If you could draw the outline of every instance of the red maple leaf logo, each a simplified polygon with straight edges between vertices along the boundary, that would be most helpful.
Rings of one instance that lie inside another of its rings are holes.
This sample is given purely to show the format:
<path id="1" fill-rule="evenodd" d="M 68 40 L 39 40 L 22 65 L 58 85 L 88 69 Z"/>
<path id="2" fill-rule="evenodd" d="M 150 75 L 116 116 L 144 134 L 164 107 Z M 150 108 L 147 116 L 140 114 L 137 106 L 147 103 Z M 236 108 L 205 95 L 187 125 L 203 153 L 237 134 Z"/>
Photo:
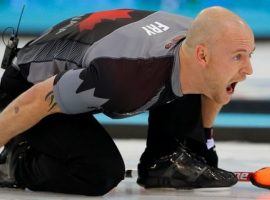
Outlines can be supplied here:
<path id="1" fill-rule="evenodd" d="M 83 20 L 79 23 L 79 27 L 80 31 L 87 30 L 91 30 L 104 19 L 112 20 L 121 19 L 128 19 L 132 17 L 128 14 L 133 10 L 112 10 L 110 11 L 104 11 L 91 14 L 90 16 Z"/>

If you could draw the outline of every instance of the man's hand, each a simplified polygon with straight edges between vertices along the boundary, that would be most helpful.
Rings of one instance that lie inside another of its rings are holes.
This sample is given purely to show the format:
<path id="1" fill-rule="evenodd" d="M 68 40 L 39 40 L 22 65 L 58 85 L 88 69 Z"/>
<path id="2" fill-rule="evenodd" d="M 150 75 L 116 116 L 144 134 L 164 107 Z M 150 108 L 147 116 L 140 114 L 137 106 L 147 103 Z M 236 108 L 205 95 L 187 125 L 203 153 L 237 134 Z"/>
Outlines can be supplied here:
<path id="1" fill-rule="evenodd" d="M 0 115 L 0 146 L 6 144 L 10 139 L 23 132 L 30 128 L 36 124 L 43 118 L 51 114 L 55 113 L 60 112 L 60 109 L 55 101 L 53 91 L 53 82 L 55 77 L 52 77 L 44 81 L 35 85 L 25 92 L 18 97 L 7 106 Z"/>

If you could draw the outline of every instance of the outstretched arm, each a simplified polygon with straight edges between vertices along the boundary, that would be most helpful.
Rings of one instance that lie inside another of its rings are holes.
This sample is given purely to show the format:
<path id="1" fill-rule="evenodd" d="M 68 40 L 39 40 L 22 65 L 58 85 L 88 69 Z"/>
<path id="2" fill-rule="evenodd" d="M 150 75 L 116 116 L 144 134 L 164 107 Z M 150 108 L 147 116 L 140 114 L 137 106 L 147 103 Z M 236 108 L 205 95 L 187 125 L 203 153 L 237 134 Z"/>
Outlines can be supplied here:
<path id="1" fill-rule="evenodd" d="M 54 77 L 52 77 L 44 81 L 33 86 L 29 89 L 23 93 L 13 101 L 4 109 L 0 115 L 0 146 L 4 145 L 11 139 L 17 135 L 25 131 L 33 126 L 39 122 L 40 120 L 48 115 L 55 113 L 60 112 L 60 109 L 54 99 L 53 89 L 53 85 Z"/>

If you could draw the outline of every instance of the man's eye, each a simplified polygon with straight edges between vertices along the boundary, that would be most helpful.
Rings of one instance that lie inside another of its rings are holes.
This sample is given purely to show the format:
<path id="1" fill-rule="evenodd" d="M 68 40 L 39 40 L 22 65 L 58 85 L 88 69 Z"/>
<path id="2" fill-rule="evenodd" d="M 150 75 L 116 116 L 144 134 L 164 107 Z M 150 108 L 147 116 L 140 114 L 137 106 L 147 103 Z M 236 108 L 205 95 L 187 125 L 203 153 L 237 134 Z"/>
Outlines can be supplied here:
<path id="1" fill-rule="evenodd" d="M 235 56 L 234 57 L 233 59 L 237 61 L 241 59 L 241 54 L 239 54 Z"/>

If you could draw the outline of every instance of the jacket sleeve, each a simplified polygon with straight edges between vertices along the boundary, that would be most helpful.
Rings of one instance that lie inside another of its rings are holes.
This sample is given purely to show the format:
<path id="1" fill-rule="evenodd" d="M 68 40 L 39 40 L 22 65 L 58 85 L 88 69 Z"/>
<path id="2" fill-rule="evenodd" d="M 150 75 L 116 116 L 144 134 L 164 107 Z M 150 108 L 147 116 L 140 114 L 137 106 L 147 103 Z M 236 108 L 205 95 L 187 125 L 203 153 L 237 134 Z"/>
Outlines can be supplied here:
<path id="1" fill-rule="evenodd" d="M 98 83 L 99 77 L 98 73 L 94 67 L 88 67 L 90 68 L 82 69 L 70 70 L 56 76 L 54 83 L 54 89 L 53 89 L 56 101 L 61 109 L 62 112 L 68 114 L 75 114 L 93 111 L 95 110 L 99 110 L 103 104 L 110 100 L 105 98 L 95 96 L 95 90 Z"/>

